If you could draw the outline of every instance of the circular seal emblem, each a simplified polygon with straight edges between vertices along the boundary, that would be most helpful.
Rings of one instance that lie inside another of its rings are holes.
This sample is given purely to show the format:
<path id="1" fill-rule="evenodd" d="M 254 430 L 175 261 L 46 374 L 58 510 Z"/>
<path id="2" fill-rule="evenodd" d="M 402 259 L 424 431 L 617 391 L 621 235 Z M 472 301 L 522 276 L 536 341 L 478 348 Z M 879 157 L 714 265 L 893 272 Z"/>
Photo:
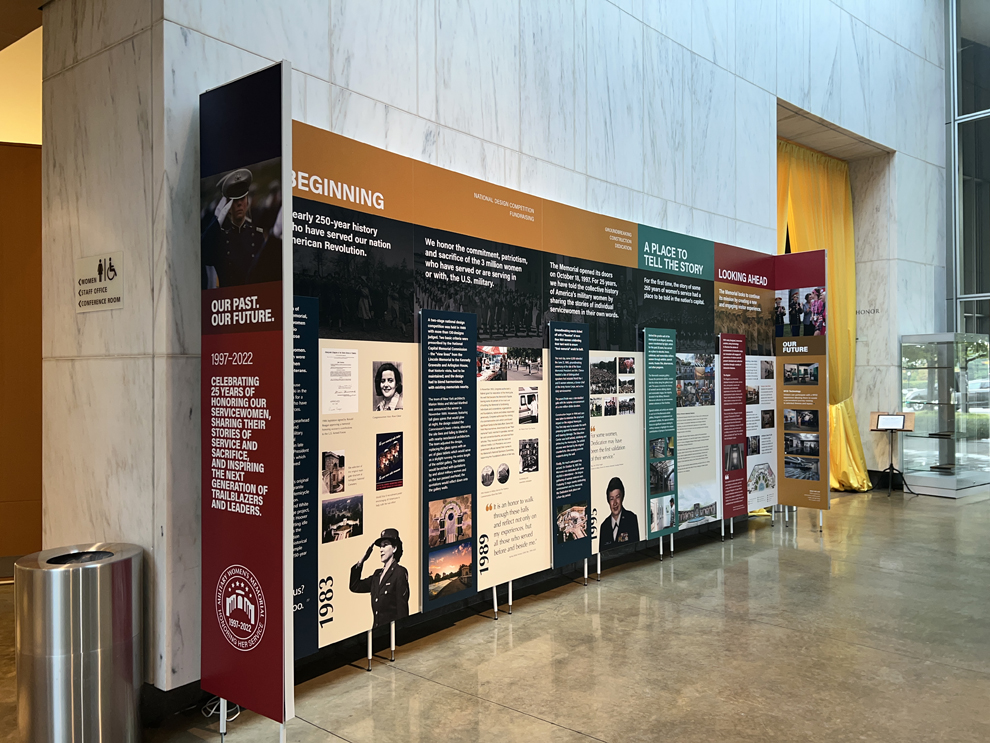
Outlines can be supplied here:
<path id="1" fill-rule="evenodd" d="M 224 635 L 230 644 L 239 651 L 250 651 L 259 644 L 263 636 L 266 624 L 267 613 L 265 600 L 260 583 L 251 571 L 240 565 L 232 565 L 223 571 L 218 581 L 215 596 L 216 611 L 219 624 Z"/>

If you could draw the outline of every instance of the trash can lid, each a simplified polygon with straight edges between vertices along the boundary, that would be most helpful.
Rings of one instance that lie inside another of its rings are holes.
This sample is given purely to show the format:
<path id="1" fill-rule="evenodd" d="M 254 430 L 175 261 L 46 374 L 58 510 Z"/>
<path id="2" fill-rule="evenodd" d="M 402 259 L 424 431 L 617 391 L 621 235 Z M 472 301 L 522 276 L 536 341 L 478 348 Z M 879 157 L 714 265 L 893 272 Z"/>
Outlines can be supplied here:
<path id="1" fill-rule="evenodd" d="M 19 558 L 15 563 L 15 570 L 55 570 L 76 569 L 101 566 L 111 562 L 126 561 L 143 554 L 142 548 L 134 544 L 101 542 L 101 543 L 78 544 L 44 550 Z"/>

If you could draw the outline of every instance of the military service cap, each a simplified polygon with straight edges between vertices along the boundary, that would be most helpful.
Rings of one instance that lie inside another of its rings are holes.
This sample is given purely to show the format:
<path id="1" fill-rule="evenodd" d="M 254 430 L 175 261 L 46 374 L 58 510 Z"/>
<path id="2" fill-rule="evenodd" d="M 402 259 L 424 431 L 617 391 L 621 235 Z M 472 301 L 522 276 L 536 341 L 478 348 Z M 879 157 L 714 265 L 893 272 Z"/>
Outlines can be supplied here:
<path id="1" fill-rule="evenodd" d="M 230 200 L 235 200 L 243 198 L 248 194 L 253 178 L 250 170 L 242 168 L 234 171 L 224 178 L 221 188 L 223 196 Z"/>

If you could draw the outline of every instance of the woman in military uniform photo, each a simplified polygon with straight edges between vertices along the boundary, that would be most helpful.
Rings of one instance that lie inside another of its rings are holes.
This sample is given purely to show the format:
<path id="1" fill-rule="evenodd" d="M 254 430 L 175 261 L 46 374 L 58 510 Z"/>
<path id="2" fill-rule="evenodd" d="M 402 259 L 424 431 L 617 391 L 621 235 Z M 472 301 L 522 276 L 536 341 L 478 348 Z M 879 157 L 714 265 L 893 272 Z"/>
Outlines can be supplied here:
<path id="1" fill-rule="evenodd" d="M 408 617 L 409 611 L 408 604 L 410 593 L 407 569 L 398 564 L 403 553 L 403 548 L 399 533 L 396 529 L 389 528 L 382 531 L 380 536 L 367 550 L 362 559 L 351 568 L 349 589 L 355 593 L 371 593 L 371 606 L 374 617 L 373 628 L 384 626 L 398 619 Z M 361 578 L 364 564 L 369 558 L 375 546 L 379 548 L 382 566 L 374 571 L 372 575 L 366 578 Z"/>

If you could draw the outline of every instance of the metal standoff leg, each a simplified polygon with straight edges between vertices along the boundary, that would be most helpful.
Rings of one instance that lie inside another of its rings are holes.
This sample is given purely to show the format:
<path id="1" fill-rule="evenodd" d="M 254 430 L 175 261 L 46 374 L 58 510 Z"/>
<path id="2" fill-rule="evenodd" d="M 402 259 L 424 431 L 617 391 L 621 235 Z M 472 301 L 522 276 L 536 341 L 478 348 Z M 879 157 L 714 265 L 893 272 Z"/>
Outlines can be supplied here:
<path id="1" fill-rule="evenodd" d="M 734 539 L 734 520 L 730 518 L 729 522 L 730 528 L 730 539 Z"/>
<path id="2" fill-rule="evenodd" d="M 663 561 L 663 537 L 661 536 L 659 540 L 659 545 L 660 561 Z"/>
<path id="3" fill-rule="evenodd" d="M 584 558 L 583 564 L 584 580 L 584 585 L 587 586 L 588 584 L 588 559 Z"/>
<path id="4" fill-rule="evenodd" d="M 784 509 L 784 519 L 785 527 L 789 527 L 789 508 L 788 506 L 784 506 L 783 511 Z"/>
<path id="5" fill-rule="evenodd" d="M 395 659 L 395 650 L 396 646 L 395 633 L 395 623 L 393 620 L 390 624 L 390 635 L 391 657 L 390 659 L 393 663 Z"/>
<path id="6" fill-rule="evenodd" d="M 670 535 L 670 552 L 672 556 L 674 552 L 674 535 L 672 532 Z"/>
<path id="7" fill-rule="evenodd" d="M 725 533 L 725 521 L 724 518 L 721 522 L 720 526 L 721 530 L 721 541 L 725 542 L 724 541 Z"/>
<path id="8" fill-rule="evenodd" d="M 771 519 L 771 527 L 775 527 L 775 519 L 776 507 L 777 506 L 773 505 L 770 507 Z"/>
<path id="9" fill-rule="evenodd" d="M 498 620 L 498 607 L 497 590 L 497 586 L 492 586 L 492 596 L 494 612 L 494 620 Z"/>
<path id="10" fill-rule="evenodd" d="M 367 655 L 368 665 L 367 670 L 369 673 L 372 669 L 372 656 L 373 652 L 372 647 L 372 630 L 369 629 L 367 632 Z"/>
<path id="11" fill-rule="evenodd" d="M 508 583 L 508 614 L 510 615 L 512 614 L 513 592 L 513 588 L 511 579 Z"/>
<path id="12" fill-rule="evenodd" d="M 221 697 L 219 711 L 220 721 L 220 727 L 221 743 L 225 740 L 225 736 L 227 731 L 227 700 Z"/>
<path id="13" fill-rule="evenodd" d="M 280 743 L 286 743 L 286 727 L 284 722 L 280 724 Z"/>
<path id="14" fill-rule="evenodd" d="M 823 513 L 820 509 L 819 512 L 819 529 L 820 533 L 823 533 Z"/>
<path id="15" fill-rule="evenodd" d="M 601 554 L 600 551 L 597 555 L 597 581 L 601 582 Z"/>

